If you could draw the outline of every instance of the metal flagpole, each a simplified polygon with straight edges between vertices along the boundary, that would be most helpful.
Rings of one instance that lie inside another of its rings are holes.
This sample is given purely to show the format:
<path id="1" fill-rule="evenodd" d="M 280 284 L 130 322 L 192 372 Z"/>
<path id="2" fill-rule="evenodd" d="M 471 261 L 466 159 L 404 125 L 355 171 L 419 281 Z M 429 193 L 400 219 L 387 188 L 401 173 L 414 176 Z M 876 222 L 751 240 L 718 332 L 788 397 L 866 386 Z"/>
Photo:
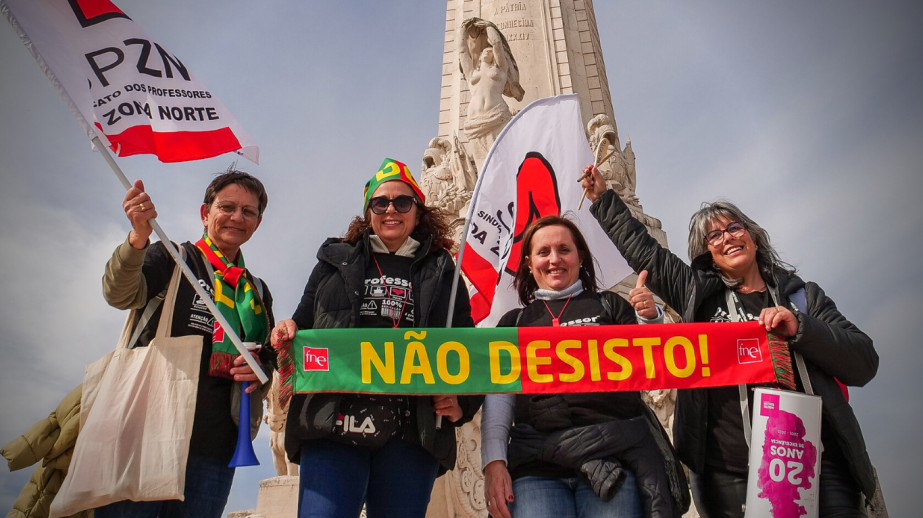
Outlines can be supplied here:
<path id="1" fill-rule="evenodd" d="M 176 249 L 156 220 L 153 218 L 149 220 L 154 230 L 191 285 L 224 330 L 230 337 L 232 342 L 262 383 L 266 383 L 269 379 L 257 362 L 246 349 L 236 332 L 222 315 L 210 296 L 199 283 L 195 275 L 179 255 Z M 132 188 L 131 184 L 106 148 L 98 137 L 94 135 L 92 141 L 123 185 L 128 190 Z"/>
<path id="2" fill-rule="evenodd" d="M 5 1 L 0 0 L 0 13 L 6 17 L 37 63 L 51 82 L 81 126 L 127 190 L 133 187 L 96 134 L 94 126 L 89 124 L 76 104 L 41 54 L 30 36 L 26 34 L 18 20 Z M 225 331 L 231 338 L 232 342 L 262 383 L 266 383 L 268 378 L 243 345 L 235 330 L 234 331 L 215 305 L 211 298 L 199 284 L 198 280 L 188 266 L 182 259 L 173 245 L 155 219 L 151 219 L 150 223 L 170 254 L 178 265 L 189 282 Z"/>

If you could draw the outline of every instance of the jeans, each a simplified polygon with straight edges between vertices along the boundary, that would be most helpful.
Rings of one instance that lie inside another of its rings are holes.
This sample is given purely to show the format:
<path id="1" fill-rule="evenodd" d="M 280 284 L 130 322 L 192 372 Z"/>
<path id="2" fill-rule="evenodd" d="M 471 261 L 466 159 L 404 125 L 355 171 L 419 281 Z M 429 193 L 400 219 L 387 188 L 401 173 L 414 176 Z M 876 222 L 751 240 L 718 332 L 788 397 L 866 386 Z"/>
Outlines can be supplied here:
<path id="1" fill-rule="evenodd" d="M 439 465 L 432 455 L 421 446 L 395 437 L 378 449 L 372 451 L 351 445 L 325 439 L 303 441 L 301 450 L 298 518 L 357 518 L 365 502 L 368 518 L 424 518 Z"/>
<path id="2" fill-rule="evenodd" d="M 643 516 L 641 500 L 636 484 L 635 476 L 631 472 L 626 470 L 626 477 L 622 485 L 612 499 L 606 503 L 596 495 L 586 482 L 577 477 L 559 479 L 530 476 L 513 479 L 513 492 L 515 501 L 507 504 L 514 518 L 639 518 Z"/>
<path id="3" fill-rule="evenodd" d="M 190 456 L 187 461 L 184 491 L 184 501 L 175 500 L 165 501 L 137 502 L 126 500 L 95 509 L 95 518 L 221 518 L 231 490 L 235 469 L 227 466 L 228 462 L 210 458 Z"/>
<path id="4" fill-rule="evenodd" d="M 701 475 L 690 471 L 692 492 L 696 508 L 702 518 L 743 518 L 744 514 L 742 507 L 746 502 L 747 482 L 746 475 L 720 471 L 707 467 Z M 820 518 L 866 518 L 865 501 L 860 489 L 849 472 L 848 468 L 822 459 L 818 503 Z"/>

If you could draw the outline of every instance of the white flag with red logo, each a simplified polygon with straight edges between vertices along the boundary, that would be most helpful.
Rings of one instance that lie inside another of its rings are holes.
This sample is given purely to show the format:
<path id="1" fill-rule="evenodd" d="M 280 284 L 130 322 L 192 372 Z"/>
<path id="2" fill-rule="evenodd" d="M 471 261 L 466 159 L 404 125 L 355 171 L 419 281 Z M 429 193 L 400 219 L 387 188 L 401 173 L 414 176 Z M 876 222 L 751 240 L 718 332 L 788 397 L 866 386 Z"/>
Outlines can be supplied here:
<path id="1" fill-rule="evenodd" d="M 520 246 L 524 231 L 530 223 L 545 215 L 561 215 L 570 219 L 581 229 L 596 260 L 598 282 L 604 289 L 613 286 L 633 272 L 589 211 L 590 203 L 585 203 L 581 211 L 576 210 L 583 192 L 577 180 L 582 174 L 582 168 L 594 160 L 584 132 L 578 97 L 574 94 L 536 100 L 518 113 L 502 131 L 485 160 L 468 214 L 469 226 L 462 263 L 462 270 L 473 286 L 470 292 L 473 318 L 480 326 L 493 326 L 508 311 L 520 306 L 512 281 L 519 266 Z"/>
<path id="2" fill-rule="evenodd" d="M 109 0 L 0 0 L 0 8 L 90 137 L 97 136 L 120 156 L 155 154 L 162 162 L 178 162 L 207 158 L 235 151 L 254 162 L 258 162 L 258 148 L 226 108 L 189 70 L 185 63 L 175 54 L 166 49 Z"/>

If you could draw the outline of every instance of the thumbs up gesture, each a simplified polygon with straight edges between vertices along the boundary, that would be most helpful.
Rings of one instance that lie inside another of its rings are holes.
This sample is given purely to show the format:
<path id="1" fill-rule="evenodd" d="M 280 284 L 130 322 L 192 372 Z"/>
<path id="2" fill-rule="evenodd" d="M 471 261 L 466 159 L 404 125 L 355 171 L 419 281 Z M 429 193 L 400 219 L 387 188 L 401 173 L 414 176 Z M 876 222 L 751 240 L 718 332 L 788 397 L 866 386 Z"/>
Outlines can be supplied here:
<path id="1" fill-rule="evenodd" d="M 652 292 L 645 286 L 648 273 L 645 269 L 638 274 L 636 286 L 629 293 L 629 301 L 636 312 L 641 317 L 649 320 L 657 317 L 658 313 Z"/>

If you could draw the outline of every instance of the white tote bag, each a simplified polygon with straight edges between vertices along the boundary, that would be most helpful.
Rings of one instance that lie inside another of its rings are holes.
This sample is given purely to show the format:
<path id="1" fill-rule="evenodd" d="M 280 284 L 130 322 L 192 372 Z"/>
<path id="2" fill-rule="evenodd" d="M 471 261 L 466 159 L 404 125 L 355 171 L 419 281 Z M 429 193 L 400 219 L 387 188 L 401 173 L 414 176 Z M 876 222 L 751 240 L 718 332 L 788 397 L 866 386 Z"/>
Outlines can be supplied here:
<path id="1" fill-rule="evenodd" d="M 63 517 L 123 500 L 144 501 L 183 500 L 186 466 L 194 415 L 203 336 L 170 337 L 174 305 L 181 272 L 176 266 L 168 288 L 155 337 L 147 347 L 128 349 L 132 316 L 128 320 L 116 350 L 86 368 L 84 381 L 79 433 L 68 473 L 51 507 L 50 517 Z"/>

